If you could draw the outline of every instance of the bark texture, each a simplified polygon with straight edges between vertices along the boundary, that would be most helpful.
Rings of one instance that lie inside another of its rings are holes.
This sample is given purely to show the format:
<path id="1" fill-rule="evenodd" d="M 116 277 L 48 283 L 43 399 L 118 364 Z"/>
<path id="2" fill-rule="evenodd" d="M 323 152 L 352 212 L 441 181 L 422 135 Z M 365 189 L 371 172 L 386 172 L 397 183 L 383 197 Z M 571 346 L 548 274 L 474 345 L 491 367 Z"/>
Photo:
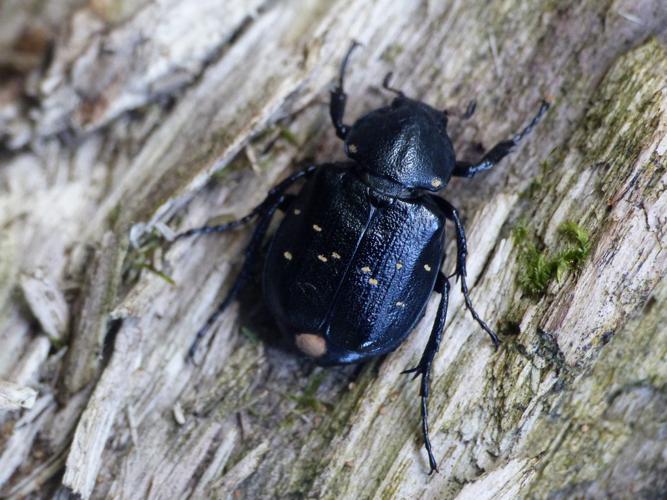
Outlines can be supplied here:
<path id="1" fill-rule="evenodd" d="M 662 0 L 553 1 L 292 1 L 62 0 L 54 2 L 4 2 L 0 7 L 0 494 L 4 497 L 163 498 L 606 498 L 657 498 L 667 494 L 667 7 Z M 248 232 L 168 243 L 161 235 L 248 212 L 273 184 L 303 163 L 342 159 L 342 149 L 328 120 L 327 91 L 352 38 L 365 44 L 354 56 L 347 81 L 349 121 L 389 99 L 378 89 L 385 73 L 394 71 L 393 86 L 442 108 L 462 109 L 474 97 L 478 112 L 468 121 L 452 119 L 451 133 L 460 157 L 471 157 L 517 131 L 534 113 L 543 95 L 554 105 L 525 145 L 493 171 L 471 180 L 453 180 L 443 194 L 464 214 L 469 236 L 468 278 L 477 309 L 498 331 L 504 343 L 497 353 L 453 292 L 445 340 L 435 363 L 430 406 L 432 437 L 441 473 L 430 476 L 420 434 L 417 384 L 399 373 L 419 360 L 437 308 L 435 296 L 420 326 L 394 354 L 363 366 L 322 369 L 275 346 L 276 331 L 261 304 L 259 283 L 255 282 L 213 328 L 198 366 L 185 360 L 192 335 L 211 313 L 236 272 Z"/>

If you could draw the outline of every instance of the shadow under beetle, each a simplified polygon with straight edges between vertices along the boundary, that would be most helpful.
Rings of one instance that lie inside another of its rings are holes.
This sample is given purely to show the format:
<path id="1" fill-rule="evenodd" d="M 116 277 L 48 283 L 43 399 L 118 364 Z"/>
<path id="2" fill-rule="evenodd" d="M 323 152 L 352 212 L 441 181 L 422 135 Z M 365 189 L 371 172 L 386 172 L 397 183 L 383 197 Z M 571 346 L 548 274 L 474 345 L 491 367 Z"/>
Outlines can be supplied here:
<path id="1" fill-rule="evenodd" d="M 199 341 L 246 284 L 273 215 L 278 209 L 286 213 L 270 243 L 262 277 L 264 298 L 280 329 L 292 338 L 298 349 L 321 365 L 354 363 L 393 351 L 403 342 L 423 315 L 431 292 L 441 294 L 435 322 L 421 359 L 415 367 L 404 371 L 421 377 L 420 393 L 423 436 L 431 473 L 438 469 L 429 438 L 428 403 L 431 365 L 440 345 L 446 320 L 450 282 L 440 268 L 445 254 L 444 240 L 446 219 L 454 223 L 457 241 L 457 259 L 455 271 L 468 310 L 498 348 L 499 338 L 473 309 L 466 282 L 466 235 L 457 209 L 434 193 L 446 187 L 452 176 L 468 178 L 489 169 L 509 154 L 539 121 L 550 105 L 543 101 L 537 114 L 523 131 L 491 148 L 477 163 L 457 161 L 447 130 L 448 115 L 389 86 L 390 73 L 384 81 L 384 88 L 397 94 L 390 105 L 371 111 L 351 126 L 343 122 L 346 100 L 343 84 L 348 59 L 358 43 L 352 45 L 342 62 L 338 84 L 331 92 L 330 114 L 337 136 L 344 141 L 347 162 L 311 166 L 294 174 L 270 190 L 264 201 L 245 217 L 226 224 L 196 228 L 180 234 L 177 238 L 201 234 L 226 232 L 256 219 L 257 224 L 245 250 L 245 261 L 240 272 L 221 304 L 198 333 L 189 354 L 193 357 Z M 297 195 L 286 193 L 296 181 L 307 180 Z"/>

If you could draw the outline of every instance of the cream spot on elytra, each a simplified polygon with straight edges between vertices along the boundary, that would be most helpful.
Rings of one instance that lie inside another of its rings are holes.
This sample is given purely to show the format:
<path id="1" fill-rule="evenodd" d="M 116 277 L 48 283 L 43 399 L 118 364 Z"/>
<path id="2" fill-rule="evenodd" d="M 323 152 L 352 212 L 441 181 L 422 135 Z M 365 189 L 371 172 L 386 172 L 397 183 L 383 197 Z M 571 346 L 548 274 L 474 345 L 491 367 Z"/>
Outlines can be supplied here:
<path id="1" fill-rule="evenodd" d="M 442 184 L 442 180 L 438 177 L 434 177 L 431 181 L 431 185 L 436 188 L 440 187 Z"/>
<path id="2" fill-rule="evenodd" d="M 298 349 L 310 357 L 317 358 L 325 354 L 327 349 L 326 341 L 322 336 L 312 333 L 300 333 L 295 336 L 295 343 Z"/>
<path id="3" fill-rule="evenodd" d="M 399 302 L 396 302 L 396 306 L 402 308 L 406 307 L 405 306 L 405 303 L 401 301 L 397 301 Z"/>
<path id="4" fill-rule="evenodd" d="M 339 259 L 341 258 L 340 254 L 339 254 L 336 252 L 332 252 L 331 257 L 334 259 Z"/>
<path id="5" fill-rule="evenodd" d="M 294 209 L 293 212 L 295 215 L 299 215 L 301 214 L 301 210 L 299 209 Z"/>
<path id="6" fill-rule="evenodd" d="M 283 254 L 284 258 L 287 260 L 292 260 L 293 256 L 290 251 L 285 251 Z"/>
<path id="7" fill-rule="evenodd" d="M 323 255 L 318 255 L 318 259 L 323 262 L 327 262 L 328 259 Z"/>
<path id="8" fill-rule="evenodd" d="M 370 267 L 366 266 L 364 267 L 362 267 L 361 270 L 363 273 L 370 273 L 371 271 Z"/>
<path id="9" fill-rule="evenodd" d="M 400 269 L 404 266 L 403 265 L 400 261 L 398 262 L 397 262 L 395 266 L 397 268 L 395 269 Z"/>
<path id="10" fill-rule="evenodd" d="M 424 268 L 427 272 L 430 272 L 431 270 L 431 266 L 427 264 L 426 265 L 425 263 Z"/>
<path id="11" fill-rule="evenodd" d="M 378 284 L 378 280 L 374 278 L 369 278 L 368 283 L 373 286 L 379 285 Z"/>
<path id="12" fill-rule="evenodd" d="M 317 232 L 321 232 L 322 230 L 322 229 L 319 225 L 315 224 L 311 227 Z"/>
<path id="13" fill-rule="evenodd" d="M 349 152 L 353 153 L 353 154 L 358 152 L 358 149 L 356 145 L 352 144 L 351 143 L 348 147 Z"/>

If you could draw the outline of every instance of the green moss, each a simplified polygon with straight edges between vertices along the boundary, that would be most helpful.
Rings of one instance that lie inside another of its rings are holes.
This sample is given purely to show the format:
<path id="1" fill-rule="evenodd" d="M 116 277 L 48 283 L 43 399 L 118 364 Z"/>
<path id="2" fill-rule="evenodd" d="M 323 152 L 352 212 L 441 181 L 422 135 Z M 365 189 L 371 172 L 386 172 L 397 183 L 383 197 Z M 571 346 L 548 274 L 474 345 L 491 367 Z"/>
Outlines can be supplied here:
<path id="1" fill-rule="evenodd" d="M 527 295 L 538 298 L 545 293 L 550 283 L 554 280 L 561 282 L 566 272 L 579 269 L 590 252 L 590 237 L 584 228 L 572 221 L 567 221 L 559 226 L 558 233 L 563 243 L 560 248 L 554 253 L 549 252 L 548 249 L 539 249 L 534 239 L 530 237 L 529 230 L 524 222 L 520 222 L 513 230 L 513 236 L 516 244 L 519 248 L 519 257 L 521 268 L 518 278 L 519 285 Z"/>
<path id="2" fill-rule="evenodd" d="M 404 48 L 401 44 L 391 44 L 385 49 L 381 55 L 381 59 L 389 64 L 394 65 L 397 57 L 403 52 Z"/>
<path id="3" fill-rule="evenodd" d="M 137 264 L 139 269 L 146 270 L 154 274 L 162 279 L 172 286 L 176 286 L 176 282 L 169 276 L 165 273 L 156 268 L 153 264 L 146 262 Z"/>
<path id="4" fill-rule="evenodd" d="M 590 252 L 591 245 L 589 235 L 585 229 L 572 221 L 567 221 L 560 225 L 558 230 L 560 235 L 566 239 L 567 245 L 557 256 L 558 262 L 560 266 L 566 269 L 579 269 Z M 556 275 L 557 281 L 561 281 L 562 276 Z"/>
<path id="5" fill-rule="evenodd" d="M 332 409 L 330 405 L 317 399 L 316 394 L 319 388 L 326 377 L 326 372 L 320 369 L 318 369 L 309 381 L 302 393 L 297 396 L 288 396 L 289 398 L 297 403 L 297 409 L 304 410 L 310 410 L 319 413 L 327 413 Z"/>
<path id="6" fill-rule="evenodd" d="M 147 235 L 145 242 L 139 248 L 129 251 L 123 264 L 122 273 L 123 281 L 125 286 L 130 285 L 138 280 L 142 271 L 147 271 L 154 274 L 173 286 L 177 284 L 172 277 L 160 270 L 160 265 L 156 263 L 159 252 L 163 244 L 163 238 L 156 230 Z"/>
<path id="7" fill-rule="evenodd" d="M 297 146 L 300 144 L 299 143 L 298 139 L 294 133 L 293 133 L 288 129 L 284 127 L 280 127 L 279 132 L 280 137 L 293 146 Z"/>

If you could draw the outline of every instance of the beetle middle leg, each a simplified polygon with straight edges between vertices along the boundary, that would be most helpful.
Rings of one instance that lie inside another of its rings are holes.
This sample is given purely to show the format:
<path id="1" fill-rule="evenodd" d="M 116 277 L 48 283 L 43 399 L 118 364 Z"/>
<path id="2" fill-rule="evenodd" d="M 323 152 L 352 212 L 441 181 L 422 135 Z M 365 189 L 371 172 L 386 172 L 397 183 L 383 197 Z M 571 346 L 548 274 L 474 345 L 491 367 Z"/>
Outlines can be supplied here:
<path id="1" fill-rule="evenodd" d="M 453 176 L 464 177 L 470 178 L 478 173 L 492 168 L 516 148 L 523 138 L 528 135 L 539 122 L 550 106 L 547 101 L 542 101 L 541 105 L 537 113 L 526 127 L 509 140 L 501 141 L 485 154 L 479 162 L 473 163 L 462 161 L 457 161 L 453 172 Z"/>
<path id="2" fill-rule="evenodd" d="M 469 292 L 466 280 L 467 272 L 466 268 L 467 246 L 465 231 L 457 209 L 444 199 L 438 197 L 434 197 L 444 212 L 446 217 L 450 220 L 454 222 L 456 231 L 457 241 L 457 262 L 455 272 L 455 276 L 461 281 L 461 290 L 464 297 L 465 304 L 474 319 L 486 333 L 490 336 L 495 348 L 498 349 L 500 341 L 496 334 L 481 318 L 475 310 L 470 299 Z"/>
<path id="3" fill-rule="evenodd" d="M 272 218 L 279 206 L 283 200 L 283 196 L 273 200 L 273 204 L 266 209 L 262 215 L 257 226 L 254 231 L 249 242 L 244 251 L 244 262 L 240 271 L 234 282 L 228 291 L 225 297 L 196 334 L 195 338 L 188 351 L 188 357 L 193 360 L 200 342 L 212 326 L 236 297 L 240 291 L 247 282 L 251 274 L 251 271 L 258 256 L 260 247 L 268 229 Z"/>
<path id="4" fill-rule="evenodd" d="M 430 377 L 432 364 L 441 342 L 447 316 L 450 285 L 448 278 L 440 271 L 436 284 L 435 291 L 441 293 L 441 298 L 436 315 L 436 319 L 431 332 L 427 345 L 417 366 L 411 369 L 406 370 L 402 373 L 414 373 L 415 378 L 421 376 L 420 392 L 421 402 L 422 428 L 424 443 L 428 455 L 430 470 L 429 474 L 439 470 L 433 453 L 429 435 L 428 416 L 428 403 L 430 387 Z"/>
<path id="5" fill-rule="evenodd" d="M 245 259 L 242 269 L 223 300 L 197 333 L 188 353 L 189 358 L 193 359 L 200 341 L 228 306 L 236 297 L 249 278 L 251 270 L 258 255 L 259 249 L 275 212 L 286 204 L 291 199 L 291 195 L 284 193 L 292 184 L 301 178 L 310 176 L 318 167 L 313 165 L 293 174 L 270 190 L 264 201 L 243 218 L 225 224 L 214 226 L 205 226 L 189 230 L 177 235 L 176 239 L 199 234 L 222 233 L 247 223 L 255 217 L 259 217 L 259 221 L 244 252 Z"/>

